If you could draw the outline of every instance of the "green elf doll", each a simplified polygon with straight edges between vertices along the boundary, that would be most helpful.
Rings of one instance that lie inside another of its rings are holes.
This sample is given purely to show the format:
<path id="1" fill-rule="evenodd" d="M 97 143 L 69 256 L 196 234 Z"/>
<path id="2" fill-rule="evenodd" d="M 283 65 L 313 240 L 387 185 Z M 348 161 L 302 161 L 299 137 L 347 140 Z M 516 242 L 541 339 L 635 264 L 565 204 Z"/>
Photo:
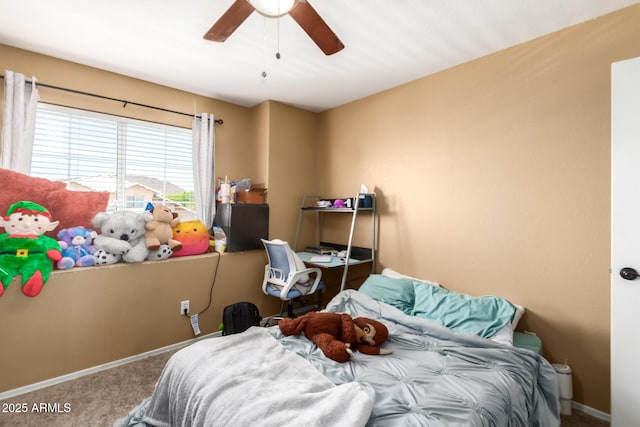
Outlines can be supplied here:
<path id="1" fill-rule="evenodd" d="M 59 221 L 52 222 L 50 213 L 45 208 L 31 201 L 20 201 L 10 206 L 5 217 L 0 216 L 0 226 L 5 228 L 6 233 L 0 235 L 0 288 L 0 297 L 16 275 L 22 275 L 22 292 L 29 297 L 37 296 L 48 279 L 53 267 L 53 261 L 61 260 L 61 248 L 56 240 L 43 234 L 59 226 Z"/>

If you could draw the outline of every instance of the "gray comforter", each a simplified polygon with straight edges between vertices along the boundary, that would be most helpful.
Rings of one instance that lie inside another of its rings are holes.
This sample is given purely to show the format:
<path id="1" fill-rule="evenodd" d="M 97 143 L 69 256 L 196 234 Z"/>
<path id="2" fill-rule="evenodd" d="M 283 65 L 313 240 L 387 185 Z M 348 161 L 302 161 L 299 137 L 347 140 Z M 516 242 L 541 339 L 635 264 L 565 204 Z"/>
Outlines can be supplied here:
<path id="1" fill-rule="evenodd" d="M 280 345 L 265 328 L 253 327 L 243 333 L 217 338 L 204 339 L 178 352 L 170 358 L 159 379 L 152 396 L 136 410 L 131 418 L 115 425 L 167 427 L 206 426 L 260 426 L 299 427 L 304 419 L 306 427 L 345 427 L 364 426 L 369 418 L 372 406 L 372 392 L 364 385 L 354 382 L 335 385 L 304 360 Z"/>
<path id="2" fill-rule="evenodd" d="M 325 357 L 319 349 L 303 336 L 283 336 L 277 326 L 268 329 L 252 328 L 245 333 L 204 340 L 176 353 L 167 364 L 152 396 L 141 403 L 126 417 L 116 422 L 115 426 L 285 426 L 397 426 L 558 426 L 560 417 L 555 371 L 545 359 L 533 352 L 504 345 L 471 335 L 456 333 L 429 320 L 410 316 L 395 308 L 352 290 L 346 290 L 336 296 L 325 310 L 378 319 L 389 328 L 390 336 L 384 347 L 392 349 L 394 354 L 373 356 L 355 352 L 354 360 L 339 364 Z"/>
<path id="3" fill-rule="evenodd" d="M 511 347 L 471 335 L 456 333 L 429 320 L 410 316 L 395 308 L 352 290 L 346 290 L 336 296 L 326 307 L 327 311 L 350 313 L 354 317 L 360 316 L 378 319 L 389 327 L 390 337 L 383 346 L 393 350 L 393 355 L 373 356 L 356 353 L 353 361 L 341 364 L 328 359 L 303 336 L 285 337 L 275 327 L 271 332 L 285 347 L 305 358 L 335 384 L 357 382 L 372 386 L 375 391 L 374 404 L 367 426 L 556 426 L 560 424 L 558 392 L 555 371 L 543 357 L 528 350 Z"/>

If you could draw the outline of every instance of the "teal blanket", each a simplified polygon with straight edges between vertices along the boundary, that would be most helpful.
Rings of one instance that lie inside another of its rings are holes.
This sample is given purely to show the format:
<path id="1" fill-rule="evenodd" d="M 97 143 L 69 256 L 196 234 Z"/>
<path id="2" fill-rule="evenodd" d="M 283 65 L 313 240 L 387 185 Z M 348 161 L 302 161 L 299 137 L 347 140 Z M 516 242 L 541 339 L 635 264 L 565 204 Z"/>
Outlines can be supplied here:
<path id="1" fill-rule="evenodd" d="M 503 298 L 488 295 L 484 296 L 472 296 L 451 291 L 433 286 L 415 283 L 415 303 L 411 315 L 433 320 L 455 331 L 469 333 L 486 338 L 490 338 L 503 327 L 512 322 L 516 309 L 513 305 Z"/>
<path id="2" fill-rule="evenodd" d="M 409 315 L 429 319 L 458 332 L 470 333 L 485 338 L 490 338 L 506 325 L 512 322 L 516 311 L 515 306 L 505 299 L 500 297 L 487 295 L 483 296 L 473 296 L 459 293 L 424 282 L 405 278 L 393 278 L 374 274 L 364 282 L 359 291 L 378 301 L 391 305 Z"/>

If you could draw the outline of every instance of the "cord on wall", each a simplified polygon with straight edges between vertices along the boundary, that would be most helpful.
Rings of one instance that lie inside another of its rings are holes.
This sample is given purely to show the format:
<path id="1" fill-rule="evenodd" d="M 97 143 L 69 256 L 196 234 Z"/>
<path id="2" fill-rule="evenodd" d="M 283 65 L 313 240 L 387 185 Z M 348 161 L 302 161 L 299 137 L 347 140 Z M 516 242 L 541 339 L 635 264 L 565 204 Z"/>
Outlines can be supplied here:
<path id="1" fill-rule="evenodd" d="M 189 316 L 188 311 L 188 306 L 185 310 L 184 307 L 182 315 L 190 318 L 194 316 L 199 316 L 205 312 L 211 307 L 213 291 L 215 284 L 219 267 L 220 262 L 221 254 L 218 253 L 217 260 L 214 272 L 214 274 L 210 289 L 209 296 L 209 300 L 207 306 L 202 310 L 194 315 Z M 188 300 L 187 303 L 188 305 Z"/>

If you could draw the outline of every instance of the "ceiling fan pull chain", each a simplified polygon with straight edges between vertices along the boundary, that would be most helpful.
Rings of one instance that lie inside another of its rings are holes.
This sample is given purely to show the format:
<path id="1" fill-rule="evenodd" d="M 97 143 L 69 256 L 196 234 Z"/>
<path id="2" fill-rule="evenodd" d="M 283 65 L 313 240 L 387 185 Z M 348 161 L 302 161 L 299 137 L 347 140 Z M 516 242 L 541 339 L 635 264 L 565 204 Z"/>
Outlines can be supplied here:
<path id="1" fill-rule="evenodd" d="M 278 19 L 277 22 L 277 51 L 275 55 L 276 59 L 278 59 L 278 61 L 281 57 L 280 50 L 280 19 Z"/>
<path id="2" fill-rule="evenodd" d="M 263 70 L 261 74 L 262 77 L 265 78 L 267 77 L 266 67 L 267 49 L 267 34 L 266 21 L 266 17 L 263 16 Z"/>

